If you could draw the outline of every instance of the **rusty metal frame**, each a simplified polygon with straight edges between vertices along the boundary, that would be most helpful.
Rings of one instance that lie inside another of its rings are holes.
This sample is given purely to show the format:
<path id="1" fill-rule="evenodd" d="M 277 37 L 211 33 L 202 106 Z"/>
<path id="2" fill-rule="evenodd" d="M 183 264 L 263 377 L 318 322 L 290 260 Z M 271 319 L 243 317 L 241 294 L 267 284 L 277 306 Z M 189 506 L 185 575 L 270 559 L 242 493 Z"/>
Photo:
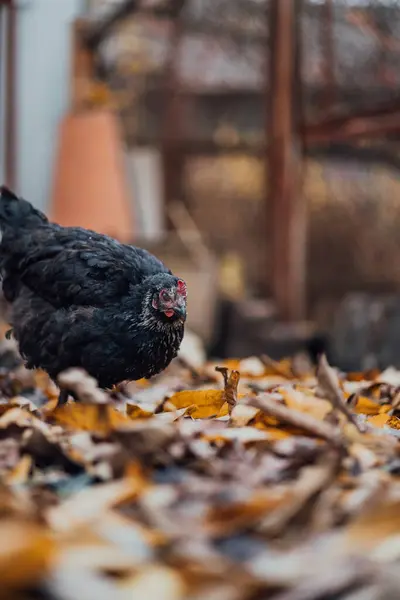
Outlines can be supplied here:
<path id="1" fill-rule="evenodd" d="M 185 0 L 169 0 L 165 5 L 167 9 L 146 11 L 160 18 L 170 18 L 174 29 L 171 51 L 167 64 L 164 90 L 165 106 L 163 118 L 161 148 L 164 166 L 164 191 L 166 202 L 182 196 L 181 181 L 185 156 L 190 153 L 235 152 L 246 150 L 264 155 L 269 186 L 266 211 L 268 216 L 266 231 L 269 231 L 269 256 L 272 269 L 272 280 L 266 282 L 266 292 L 270 284 L 281 318 L 288 320 L 304 319 L 305 313 L 306 265 L 305 257 L 307 222 L 305 201 L 301 192 L 302 160 L 306 153 L 327 151 L 333 142 L 337 147 L 361 138 L 376 138 L 391 134 L 400 134 L 400 101 L 357 115 L 332 115 L 336 91 L 335 76 L 335 59 L 333 33 L 333 0 L 326 0 L 321 8 L 321 26 L 320 37 L 324 55 L 323 70 L 325 89 L 323 100 L 327 115 L 320 123 L 305 123 L 299 100 L 299 75 L 301 63 L 298 23 L 299 11 L 303 9 L 301 0 L 271 0 L 271 10 L 269 15 L 270 49 L 269 75 L 266 79 L 266 92 L 269 103 L 267 110 L 268 121 L 267 144 L 262 143 L 252 148 L 244 144 L 234 148 L 218 148 L 210 142 L 192 141 L 186 139 L 182 130 L 183 121 L 182 116 L 186 92 L 180 88 L 176 73 L 176 64 L 182 32 L 179 16 Z M 144 14 L 137 0 L 125 0 L 108 16 L 88 29 L 84 38 L 93 51 L 126 15 L 136 11 Z"/>
<path id="2" fill-rule="evenodd" d="M 302 127 L 302 134 L 305 138 L 307 145 L 320 144 L 339 141 L 346 141 L 359 138 L 365 138 L 380 137 L 390 134 L 396 134 L 400 133 L 400 98 L 389 103 L 385 103 L 370 110 L 351 115 L 340 115 L 329 117 L 318 123 Z"/>

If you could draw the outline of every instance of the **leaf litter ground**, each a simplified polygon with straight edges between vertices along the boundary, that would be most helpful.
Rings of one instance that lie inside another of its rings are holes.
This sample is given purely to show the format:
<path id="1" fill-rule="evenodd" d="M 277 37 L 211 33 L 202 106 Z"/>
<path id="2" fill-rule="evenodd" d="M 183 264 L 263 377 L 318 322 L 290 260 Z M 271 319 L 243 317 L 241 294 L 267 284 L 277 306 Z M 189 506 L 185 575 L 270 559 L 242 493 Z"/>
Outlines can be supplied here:
<path id="1" fill-rule="evenodd" d="M 370 600 L 399 597 L 400 527 L 400 372 L 394 371 L 340 374 L 322 358 L 316 373 L 303 359 L 276 362 L 267 357 L 193 366 L 186 357 L 175 361 L 166 372 L 149 382 L 139 380 L 105 394 L 86 374 L 76 370 L 63 373 L 59 384 L 73 390 L 82 401 L 56 408 L 58 389 L 42 372 L 28 372 L 19 363 L 11 342 L 3 341 L 0 350 L 0 598 L 82 600 L 143 598 L 151 600 L 303 600 L 323 599 Z"/>

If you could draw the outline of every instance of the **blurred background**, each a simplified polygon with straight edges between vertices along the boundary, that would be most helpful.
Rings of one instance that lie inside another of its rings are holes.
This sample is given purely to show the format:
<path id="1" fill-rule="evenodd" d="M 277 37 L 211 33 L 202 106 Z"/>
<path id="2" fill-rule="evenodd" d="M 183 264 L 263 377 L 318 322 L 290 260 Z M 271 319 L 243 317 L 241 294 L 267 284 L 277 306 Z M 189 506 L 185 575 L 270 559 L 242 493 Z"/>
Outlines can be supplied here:
<path id="1" fill-rule="evenodd" d="M 0 179 L 63 225 L 82 225 L 149 248 L 189 282 L 189 328 L 201 338 L 209 355 L 221 357 L 266 353 L 275 358 L 306 349 L 313 356 L 324 349 L 341 368 L 354 370 L 400 363 L 400 68 L 400 9 L 394 0 L 0 0 Z"/>

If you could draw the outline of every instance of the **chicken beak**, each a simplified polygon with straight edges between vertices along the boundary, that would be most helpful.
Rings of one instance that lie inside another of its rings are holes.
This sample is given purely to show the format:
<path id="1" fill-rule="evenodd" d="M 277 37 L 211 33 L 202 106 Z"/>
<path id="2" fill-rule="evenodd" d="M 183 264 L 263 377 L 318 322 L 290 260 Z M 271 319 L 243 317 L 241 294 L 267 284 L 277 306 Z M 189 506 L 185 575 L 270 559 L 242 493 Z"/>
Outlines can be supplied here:
<path id="1" fill-rule="evenodd" d="M 176 315 L 183 321 L 187 320 L 186 319 L 186 306 L 182 303 L 183 304 L 178 303 L 180 304 L 176 304 L 173 309 Z"/>

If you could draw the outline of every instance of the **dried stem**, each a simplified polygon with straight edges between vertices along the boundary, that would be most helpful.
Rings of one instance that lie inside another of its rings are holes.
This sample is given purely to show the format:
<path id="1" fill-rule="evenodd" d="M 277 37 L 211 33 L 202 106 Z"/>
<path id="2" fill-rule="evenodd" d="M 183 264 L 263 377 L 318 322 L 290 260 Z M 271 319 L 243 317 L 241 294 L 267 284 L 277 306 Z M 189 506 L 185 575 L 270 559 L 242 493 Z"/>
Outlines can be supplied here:
<path id="1" fill-rule="evenodd" d="M 344 442 L 339 431 L 329 424 L 325 422 L 316 419 L 310 415 L 301 412 L 287 407 L 281 404 L 266 394 L 263 394 L 249 399 L 248 404 L 259 409 L 263 412 L 276 418 L 285 423 L 304 430 L 311 434 L 321 438 L 325 440 L 336 447 L 343 446 Z"/>
<path id="2" fill-rule="evenodd" d="M 339 380 L 335 372 L 329 364 L 325 355 L 322 355 L 319 361 L 317 373 L 318 384 L 317 395 L 327 400 L 332 404 L 333 408 L 340 412 L 362 433 L 365 431 L 347 405 L 342 391 L 339 384 Z"/>

